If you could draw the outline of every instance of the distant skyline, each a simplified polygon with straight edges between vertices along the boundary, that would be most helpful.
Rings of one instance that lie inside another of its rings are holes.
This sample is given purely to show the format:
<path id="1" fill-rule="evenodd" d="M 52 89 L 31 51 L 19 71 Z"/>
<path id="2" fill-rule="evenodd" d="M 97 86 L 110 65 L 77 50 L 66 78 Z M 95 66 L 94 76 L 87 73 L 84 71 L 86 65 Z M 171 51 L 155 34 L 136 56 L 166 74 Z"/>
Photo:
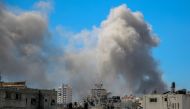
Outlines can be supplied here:
<path id="1" fill-rule="evenodd" d="M 160 0 L 155 1 L 141 0 L 47 0 L 43 0 L 48 3 L 50 3 L 45 5 L 45 7 L 39 7 L 42 9 L 37 9 L 40 8 L 34 4 L 40 1 L 36 0 L 28 0 L 24 1 L 18 0 L 3 0 L 4 3 L 8 9 L 15 12 L 18 11 L 23 11 L 40 10 L 44 13 L 48 20 L 48 27 L 50 32 L 52 36 L 52 43 L 56 46 L 61 48 L 69 43 L 66 38 L 57 33 L 59 29 L 64 30 L 63 34 L 73 34 L 78 33 L 83 30 L 91 30 L 95 27 L 99 27 L 101 22 L 106 19 L 109 13 L 109 10 L 122 4 L 126 4 L 132 11 L 139 11 L 143 14 L 145 21 L 149 23 L 152 28 L 154 33 L 159 37 L 160 41 L 159 45 L 155 48 L 153 48 L 153 55 L 156 59 L 163 74 L 163 78 L 169 86 L 171 82 L 175 81 L 178 88 L 185 88 L 190 89 L 190 85 L 187 83 L 190 83 L 190 42 L 189 44 L 190 38 L 190 0 L 166 0 L 168 1 Z M 80 49 L 80 43 L 78 46 Z"/>

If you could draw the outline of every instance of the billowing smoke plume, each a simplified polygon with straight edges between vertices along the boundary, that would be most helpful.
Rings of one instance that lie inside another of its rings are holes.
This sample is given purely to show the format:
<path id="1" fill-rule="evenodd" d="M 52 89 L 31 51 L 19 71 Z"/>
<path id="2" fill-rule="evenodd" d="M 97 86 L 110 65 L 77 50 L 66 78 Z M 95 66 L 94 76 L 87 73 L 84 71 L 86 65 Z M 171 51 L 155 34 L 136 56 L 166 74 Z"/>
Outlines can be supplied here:
<path id="1" fill-rule="evenodd" d="M 143 16 L 140 12 L 132 12 L 126 5 L 122 5 L 118 7 L 113 9 L 112 9 L 107 19 L 102 22 L 100 28 L 94 28 L 92 31 L 84 30 L 77 34 L 73 35 L 69 42 L 70 46 L 66 47 L 64 56 L 59 58 L 58 61 L 61 62 L 64 67 L 62 71 L 68 81 L 72 81 L 73 86 L 78 94 L 85 94 L 88 89 L 92 88 L 93 82 L 98 82 L 103 81 L 106 88 L 107 88 L 115 94 L 119 94 L 134 93 L 138 94 L 151 92 L 155 90 L 159 91 L 163 91 L 166 87 L 162 79 L 162 75 L 158 68 L 157 62 L 155 60 L 152 55 L 152 48 L 157 46 L 159 40 L 154 34 L 151 29 L 149 25 L 144 21 Z"/>
<path id="2" fill-rule="evenodd" d="M 48 40 L 49 34 L 47 30 L 47 24 L 46 19 L 36 12 L 21 12 L 16 14 L 7 10 L 1 6 L 0 11 L 0 73 L 1 71 L 3 76 L 4 74 L 4 79 L 6 78 L 13 81 L 16 80 L 26 80 L 28 84 L 29 84 L 35 87 L 46 87 L 46 88 L 52 85 L 52 84 L 48 79 L 47 75 L 48 61 L 48 46 L 46 46 L 45 40 Z"/>
<path id="3" fill-rule="evenodd" d="M 145 91 L 151 91 L 155 90 L 160 91 L 164 91 L 165 85 L 162 80 L 160 72 L 157 66 L 157 64 L 153 58 L 150 50 L 158 44 L 158 38 L 154 36 L 149 25 L 145 22 L 141 13 L 139 12 L 132 12 L 124 5 L 122 5 L 117 8 L 111 10 L 110 14 L 106 20 L 102 22 L 100 30 L 98 46 L 99 51 L 100 55 L 99 58 L 101 61 L 100 65 L 102 74 L 102 77 L 106 77 L 106 75 L 113 75 L 113 79 L 115 77 L 122 76 L 122 77 L 126 83 L 126 86 L 128 91 L 132 93 L 142 93 Z"/>
<path id="4" fill-rule="evenodd" d="M 42 17 L 45 15 L 35 12 L 21 12 L 16 14 L 1 8 L 0 11 L 0 71 L 10 80 L 27 80 L 31 86 L 46 88 L 55 88 L 63 82 L 72 84 L 74 97 L 79 96 L 84 96 L 93 86 L 97 82 L 103 81 L 105 87 L 114 94 L 120 95 L 125 94 L 150 92 L 154 90 L 163 91 L 166 87 L 162 79 L 161 71 L 160 73 L 157 63 L 152 55 L 152 49 L 158 45 L 159 39 L 155 36 L 150 27 L 143 19 L 143 15 L 139 12 L 132 12 L 126 5 L 122 5 L 111 10 L 109 16 L 101 23 L 100 27 L 95 27 L 91 30 L 83 30 L 79 33 L 70 32 L 63 30 L 61 26 L 57 26 L 57 30 L 63 38 L 68 44 L 63 44 L 63 48 L 56 51 L 58 48 L 52 52 L 51 51 L 54 47 L 48 43 L 50 41 L 49 34 L 47 27 L 48 26 L 46 18 Z"/>

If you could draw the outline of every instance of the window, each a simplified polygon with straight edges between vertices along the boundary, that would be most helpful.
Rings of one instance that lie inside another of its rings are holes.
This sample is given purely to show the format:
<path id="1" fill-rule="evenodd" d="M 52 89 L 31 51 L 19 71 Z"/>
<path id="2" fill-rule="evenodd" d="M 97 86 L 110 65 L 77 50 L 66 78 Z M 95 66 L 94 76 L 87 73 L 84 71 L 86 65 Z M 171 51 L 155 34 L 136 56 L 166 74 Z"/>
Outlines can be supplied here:
<path id="1" fill-rule="evenodd" d="M 11 99 L 11 92 L 6 92 L 5 95 L 6 100 L 7 99 Z"/>
<path id="2" fill-rule="evenodd" d="M 150 98 L 150 100 L 149 98 L 150 102 L 157 102 L 157 98 Z"/>
<path id="3" fill-rule="evenodd" d="M 31 98 L 31 103 L 32 105 L 36 105 L 37 101 L 35 100 L 37 99 Z"/>
<path id="4" fill-rule="evenodd" d="M 15 100 L 21 100 L 21 94 L 20 93 L 16 93 L 15 96 Z"/>
<path id="5" fill-rule="evenodd" d="M 26 105 L 27 103 L 27 97 L 26 99 Z"/>
<path id="6" fill-rule="evenodd" d="M 167 98 L 164 98 L 164 101 L 167 101 Z"/>
<path id="7" fill-rule="evenodd" d="M 55 105 L 55 101 L 54 98 L 51 102 L 51 105 Z"/>
<path id="8" fill-rule="evenodd" d="M 178 109 L 179 109 L 179 103 L 177 103 L 177 105 Z"/>
<path id="9" fill-rule="evenodd" d="M 174 103 L 172 103 L 172 109 L 174 109 Z"/>
<path id="10" fill-rule="evenodd" d="M 176 109 L 176 103 L 174 103 L 174 108 Z"/>

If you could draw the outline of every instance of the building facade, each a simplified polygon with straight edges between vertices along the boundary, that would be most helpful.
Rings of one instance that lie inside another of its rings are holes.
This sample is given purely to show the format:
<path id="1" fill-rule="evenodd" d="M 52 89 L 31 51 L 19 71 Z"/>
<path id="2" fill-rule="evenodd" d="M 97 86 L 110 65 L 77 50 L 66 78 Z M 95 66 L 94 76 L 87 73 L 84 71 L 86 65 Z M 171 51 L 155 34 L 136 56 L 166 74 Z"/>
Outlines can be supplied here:
<path id="1" fill-rule="evenodd" d="M 107 92 L 106 89 L 91 89 L 91 93 L 92 97 L 96 97 L 94 98 L 99 97 L 107 96 Z"/>
<path id="2" fill-rule="evenodd" d="M 95 103 L 93 103 L 96 108 L 98 108 L 102 107 L 106 108 L 107 101 L 108 95 L 108 94 L 107 90 L 103 88 L 103 84 L 101 83 L 97 84 L 94 85 L 96 86 L 92 89 L 91 90 L 90 101 L 93 102 Z"/>
<path id="3" fill-rule="evenodd" d="M 56 105 L 57 93 L 55 90 L 49 90 L 35 89 L 27 88 L 25 84 L 25 82 L 19 82 L 5 83 L 1 82 L 0 89 L 0 109 L 56 109 Z"/>
<path id="4" fill-rule="evenodd" d="M 64 105 L 68 104 L 72 102 L 72 87 L 70 85 L 66 84 L 62 84 L 62 86 L 58 88 L 57 93 L 57 103 L 59 104 L 63 104 Z"/>
<path id="5" fill-rule="evenodd" d="M 145 95 L 143 98 L 143 109 L 190 109 L 190 95 L 188 94 L 171 93 L 166 93 L 168 94 L 155 94 Z"/>
<path id="6" fill-rule="evenodd" d="M 171 91 L 165 92 L 167 93 L 159 94 L 151 94 L 143 96 L 143 109 L 190 109 L 190 94 L 185 90 L 187 89 L 183 89 L 181 90 L 175 91 L 175 82 L 173 82 L 171 86 Z"/>
<path id="7" fill-rule="evenodd" d="M 124 98 L 123 96 L 121 100 L 122 104 L 121 102 L 122 106 L 121 107 L 125 109 L 142 109 L 142 105 L 143 99 L 142 97 L 135 97 L 137 96 L 129 95 L 130 96 L 125 95 Z"/>

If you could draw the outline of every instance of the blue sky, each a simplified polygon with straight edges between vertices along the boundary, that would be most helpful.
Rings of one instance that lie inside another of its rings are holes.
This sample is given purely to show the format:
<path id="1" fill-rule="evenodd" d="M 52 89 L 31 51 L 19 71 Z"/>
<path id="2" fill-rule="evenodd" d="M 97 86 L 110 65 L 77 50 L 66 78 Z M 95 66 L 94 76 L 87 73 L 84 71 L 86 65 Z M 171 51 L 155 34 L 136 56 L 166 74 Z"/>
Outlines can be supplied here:
<path id="1" fill-rule="evenodd" d="M 153 54 L 160 64 L 160 68 L 163 73 L 164 79 L 169 85 L 172 81 L 176 81 L 178 88 L 186 88 L 190 89 L 190 85 L 187 83 L 190 83 L 189 75 L 190 73 L 190 6 L 190 0 L 153 0 L 108 0 L 58 0 L 54 1 L 52 0 L 53 9 L 49 15 L 49 29 L 53 32 L 57 25 L 62 25 L 66 28 L 71 31 L 78 32 L 84 29 L 92 29 L 93 26 L 99 26 L 101 22 L 107 17 L 111 8 L 118 6 L 122 4 L 126 4 L 133 11 L 138 11 L 142 12 L 146 21 L 151 24 L 154 31 L 159 37 L 161 41 L 159 46 L 153 50 Z M 34 9 L 33 4 L 39 1 L 35 0 L 27 0 L 23 1 L 19 0 L 5 0 L 5 4 L 14 7 L 19 8 L 23 10 L 30 10 Z"/>

